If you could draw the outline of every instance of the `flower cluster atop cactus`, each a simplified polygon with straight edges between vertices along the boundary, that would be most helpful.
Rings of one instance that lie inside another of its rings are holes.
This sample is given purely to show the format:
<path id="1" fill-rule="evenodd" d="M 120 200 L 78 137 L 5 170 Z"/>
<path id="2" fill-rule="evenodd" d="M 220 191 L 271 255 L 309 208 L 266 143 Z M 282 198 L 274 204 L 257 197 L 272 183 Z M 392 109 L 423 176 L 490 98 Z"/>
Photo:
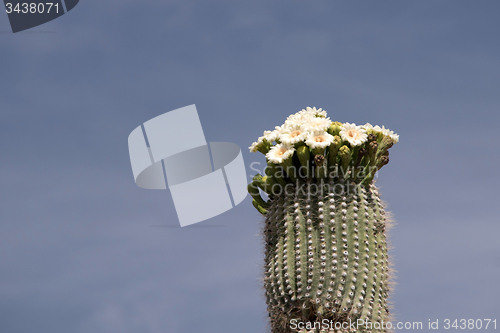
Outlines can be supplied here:
<path id="1" fill-rule="evenodd" d="M 389 162 L 389 148 L 399 141 L 399 136 L 383 126 L 373 126 L 369 123 L 359 126 L 355 124 L 335 122 L 331 121 L 325 110 L 309 107 L 289 116 L 283 125 L 275 127 L 274 131 L 268 131 L 249 147 L 251 152 L 260 152 L 265 154 L 268 165 L 272 169 L 279 165 L 284 171 L 279 175 L 273 174 L 279 182 L 290 180 L 294 183 L 298 177 L 305 178 L 310 177 L 323 178 L 340 175 L 344 178 L 357 178 L 362 177 L 362 183 L 366 185 L 371 182 L 377 170 Z"/>

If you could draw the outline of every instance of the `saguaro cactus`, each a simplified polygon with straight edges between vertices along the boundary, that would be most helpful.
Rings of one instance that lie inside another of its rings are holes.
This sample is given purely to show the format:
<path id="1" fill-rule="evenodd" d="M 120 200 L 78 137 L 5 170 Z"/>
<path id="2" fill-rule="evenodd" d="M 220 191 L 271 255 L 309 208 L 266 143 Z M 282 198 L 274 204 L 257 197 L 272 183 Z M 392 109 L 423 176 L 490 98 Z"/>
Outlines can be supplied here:
<path id="1" fill-rule="evenodd" d="M 388 149 L 399 140 L 398 135 L 387 129 L 367 124 L 362 126 L 346 123 L 332 122 L 322 109 L 308 108 L 288 117 L 284 124 L 273 131 L 267 131 L 249 148 L 253 152 L 260 152 L 266 155 L 267 166 L 264 175 L 256 175 L 248 189 L 253 198 L 253 204 L 258 211 L 265 216 L 264 230 L 265 244 L 265 269 L 264 284 L 272 333 L 301 332 L 385 332 L 392 328 L 387 326 L 389 316 L 388 297 L 391 275 L 387 251 L 386 233 L 388 221 L 376 187 L 373 183 L 375 172 L 389 162 Z M 267 193 L 267 201 L 261 197 L 261 193 Z"/>

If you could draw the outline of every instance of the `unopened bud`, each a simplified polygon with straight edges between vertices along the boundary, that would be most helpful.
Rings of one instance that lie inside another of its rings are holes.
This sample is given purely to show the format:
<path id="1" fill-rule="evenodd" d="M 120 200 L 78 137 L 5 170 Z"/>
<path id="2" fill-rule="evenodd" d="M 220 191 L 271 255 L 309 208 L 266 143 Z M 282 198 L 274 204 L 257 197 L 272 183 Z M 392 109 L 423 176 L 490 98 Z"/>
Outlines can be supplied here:
<path id="1" fill-rule="evenodd" d="M 323 155 L 317 154 L 316 156 L 315 154 L 314 161 L 316 166 L 319 166 L 323 165 L 324 161 L 325 161 L 325 157 Z"/>

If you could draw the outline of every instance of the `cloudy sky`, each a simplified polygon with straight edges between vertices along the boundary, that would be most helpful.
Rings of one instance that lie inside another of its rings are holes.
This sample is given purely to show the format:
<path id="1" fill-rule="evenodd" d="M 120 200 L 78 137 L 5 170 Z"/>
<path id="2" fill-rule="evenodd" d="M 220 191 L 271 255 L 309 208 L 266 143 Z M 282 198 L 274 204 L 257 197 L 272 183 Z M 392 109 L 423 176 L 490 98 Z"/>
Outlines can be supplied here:
<path id="1" fill-rule="evenodd" d="M 263 259 L 263 240 L 259 234 L 261 218 L 248 199 L 232 210 L 193 227 L 180 228 L 169 191 L 143 190 L 134 185 L 126 138 L 140 123 L 171 110 L 195 103 L 208 141 L 231 141 L 242 147 L 249 177 L 253 176 L 249 163 L 265 160 L 245 149 L 264 131 L 282 123 L 286 116 L 310 105 L 326 109 L 332 120 L 385 125 L 400 134 L 400 142 L 391 149 L 391 163 L 382 170 L 377 183 L 397 222 L 391 233 L 391 257 L 399 274 L 391 297 L 396 321 L 422 321 L 425 333 L 428 321 L 438 321 L 444 333 L 443 319 L 497 319 L 500 326 L 500 254 L 498 205 L 500 157 L 497 138 L 500 119 L 500 3 L 496 1 L 344 1 L 334 0 L 178 1 L 82 0 L 70 13 L 34 29 L 12 35 L 6 13 L 0 16 L 0 333 L 133 333 L 137 332 L 166 333 L 253 333 L 266 331 L 266 311 L 260 278 Z"/>

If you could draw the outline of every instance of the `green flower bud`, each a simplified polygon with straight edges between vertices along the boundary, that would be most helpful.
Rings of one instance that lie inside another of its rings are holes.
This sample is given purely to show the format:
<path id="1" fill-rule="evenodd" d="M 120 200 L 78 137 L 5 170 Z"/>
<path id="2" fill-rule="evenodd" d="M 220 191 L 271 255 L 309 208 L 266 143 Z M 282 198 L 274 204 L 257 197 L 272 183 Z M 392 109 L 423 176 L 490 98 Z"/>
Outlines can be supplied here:
<path id="1" fill-rule="evenodd" d="M 377 157 L 383 155 L 385 151 L 386 151 L 394 145 L 394 143 L 392 139 L 388 136 L 384 136 L 380 143 L 378 147 Z"/>
<path id="2" fill-rule="evenodd" d="M 300 162 L 301 166 L 299 173 L 300 176 L 309 177 L 310 175 L 309 171 L 310 157 L 310 151 L 308 147 L 306 146 L 301 146 L 296 150 L 297 156 Z"/>
<path id="3" fill-rule="evenodd" d="M 340 147 L 338 154 L 340 156 L 341 162 L 341 172 L 347 175 L 347 172 L 351 156 L 351 152 L 349 148 L 345 145 L 341 146 L 343 147 Z"/>
<path id="4" fill-rule="evenodd" d="M 315 168 L 315 177 L 318 179 L 327 177 L 326 176 L 326 161 L 324 156 L 320 154 L 316 154 L 314 158 Z"/>
<path id="5" fill-rule="evenodd" d="M 342 125 L 342 123 L 338 122 L 333 122 L 328 130 L 328 133 L 335 136 L 338 135 L 339 135 Z"/>
<path id="6" fill-rule="evenodd" d="M 329 147 L 328 158 L 328 165 L 331 167 L 335 166 L 337 162 L 337 154 L 339 149 L 341 145 L 342 140 L 341 140 L 340 136 L 336 135 L 333 142 Z"/>
<path id="7" fill-rule="evenodd" d="M 267 176 L 262 177 L 260 174 L 258 174 L 253 177 L 253 183 L 257 186 L 263 191 L 267 193 L 269 193 L 268 187 L 266 183 L 267 179 Z"/>
<path id="8" fill-rule="evenodd" d="M 256 150 L 260 152 L 265 155 L 267 154 L 272 146 L 272 143 L 269 142 L 265 140 L 261 141 L 256 147 Z"/>
<path id="9" fill-rule="evenodd" d="M 288 177 L 295 183 L 297 179 L 297 169 L 293 163 L 293 157 L 290 157 L 283 161 L 280 165 L 285 172 Z"/>

